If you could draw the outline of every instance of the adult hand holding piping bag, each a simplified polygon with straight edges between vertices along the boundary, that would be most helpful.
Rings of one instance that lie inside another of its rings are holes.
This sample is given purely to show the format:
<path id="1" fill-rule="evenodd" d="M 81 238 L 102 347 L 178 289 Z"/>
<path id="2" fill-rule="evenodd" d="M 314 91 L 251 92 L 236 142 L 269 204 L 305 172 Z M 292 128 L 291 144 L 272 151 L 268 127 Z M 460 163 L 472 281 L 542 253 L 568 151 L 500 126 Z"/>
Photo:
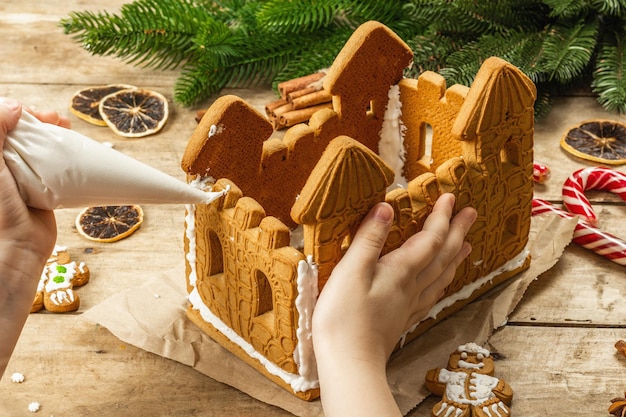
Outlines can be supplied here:
<path id="1" fill-rule="evenodd" d="M 57 230 L 53 210 L 57 208 L 126 204 L 209 203 L 224 194 L 205 192 L 70 130 L 70 120 L 54 112 L 34 112 L 23 108 L 20 102 L 7 98 L 0 98 L 0 148 L 3 152 L 0 164 L 0 284 L 0 378 L 3 374 L 30 310 L 42 271 L 56 243 Z"/>
<path id="2" fill-rule="evenodd" d="M 54 215 L 51 210 L 44 210 L 28 207 L 21 197 L 15 180 L 5 163 L 4 158 L 0 158 L 0 269 L 3 273 L 0 277 L 0 332 L 2 339 L 0 346 L 0 376 L 2 375 L 28 315 L 42 270 L 55 244 L 57 231 Z M 7 134 L 15 128 L 24 109 L 20 103 L 12 99 L 0 98 L 0 149 L 4 146 Z M 70 121 L 54 112 L 32 112 L 40 121 L 65 128 L 70 128 Z"/>

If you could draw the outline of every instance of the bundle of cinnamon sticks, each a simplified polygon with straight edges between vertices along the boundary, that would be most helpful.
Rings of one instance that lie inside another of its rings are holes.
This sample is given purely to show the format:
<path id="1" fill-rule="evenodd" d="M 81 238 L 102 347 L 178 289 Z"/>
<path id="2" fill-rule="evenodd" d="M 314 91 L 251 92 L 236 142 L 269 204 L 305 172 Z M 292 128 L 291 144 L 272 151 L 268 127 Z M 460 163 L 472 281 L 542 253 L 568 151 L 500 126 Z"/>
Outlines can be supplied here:
<path id="1" fill-rule="evenodd" d="M 306 122 L 317 111 L 324 108 L 332 108 L 332 95 L 323 89 L 322 83 L 327 71 L 322 70 L 315 73 L 280 83 L 278 88 L 281 98 L 266 105 L 265 109 L 267 115 L 275 130 L 278 130 L 292 126 L 296 124 Z"/>

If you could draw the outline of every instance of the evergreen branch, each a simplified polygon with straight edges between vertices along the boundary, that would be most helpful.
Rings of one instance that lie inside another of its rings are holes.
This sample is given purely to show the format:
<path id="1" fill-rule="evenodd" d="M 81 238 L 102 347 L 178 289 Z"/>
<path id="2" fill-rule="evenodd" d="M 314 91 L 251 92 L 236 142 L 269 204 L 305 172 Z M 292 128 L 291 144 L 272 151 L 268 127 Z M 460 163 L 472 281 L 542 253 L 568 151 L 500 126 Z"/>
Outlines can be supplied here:
<path id="1" fill-rule="evenodd" d="M 588 0 L 543 0 L 544 3 L 549 6 L 550 10 L 549 16 L 564 19 L 569 19 L 586 14 L 590 10 L 590 6 Z"/>
<path id="2" fill-rule="evenodd" d="M 193 44 L 193 38 L 200 23 L 212 18 L 204 9 L 197 7 L 189 0 L 139 0 L 122 7 L 120 16 L 110 14 L 106 12 L 94 13 L 90 12 L 70 13 L 69 17 L 60 21 L 66 34 L 71 34 L 76 41 L 80 42 L 85 49 L 95 55 L 116 56 L 129 63 L 162 69 L 175 68 L 184 60 Z M 168 11 L 166 15 L 162 10 L 165 6 Z"/>
<path id="3" fill-rule="evenodd" d="M 272 31 L 283 34 L 290 33 L 308 33 L 313 32 L 323 27 L 328 27 L 337 16 L 342 6 L 343 0 L 328 0 L 324 1 L 308 0 L 301 0 L 297 1 L 287 0 L 270 0 L 263 5 L 257 17 L 260 26 L 265 27 L 268 31 Z"/>
<path id="4" fill-rule="evenodd" d="M 225 86 L 240 86 L 282 81 L 311 73 L 330 65 L 354 29 L 367 20 L 377 20 L 388 26 L 410 45 L 414 53 L 414 66 L 404 74 L 415 78 L 425 70 L 439 71 L 449 83 L 470 84 L 483 61 L 489 56 L 498 56 L 517 66 L 534 81 L 538 89 L 537 114 L 549 106 L 549 97 L 561 87 L 569 86 L 595 68 L 592 86 L 604 108 L 624 111 L 626 107 L 622 73 L 624 55 L 622 44 L 626 22 L 626 0 L 502 0 L 487 2 L 471 0 L 135 0 L 123 6 L 117 15 L 101 12 L 73 12 L 59 22 L 67 33 L 93 55 L 110 55 L 136 65 L 162 69 L 183 68 L 175 87 L 175 100 L 188 105 L 208 97 Z"/>
<path id="5" fill-rule="evenodd" d="M 546 73 L 548 81 L 554 81 L 565 84 L 580 76 L 590 61 L 595 49 L 599 23 L 596 19 L 588 22 L 581 20 L 572 24 L 562 23 L 552 26 L 544 41 L 542 57 L 538 65 L 542 71 Z"/>
<path id="6" fill-rule="evenodd" d="M 482 34 L 506 33 L 510 30 L 518 30 L 524 28 L 532 31 L 536 29 L 536 25 L 543 21 L 547 10 L 541 1 L 528 0 L 520 2 L 519 0 L 503 0 L 496 2 L 477 2 L 473 0 L 458 0 L 451 2 L 445 2 L 441 7 L 440 16 L 436 19 L 438 31 L 449 35 L 459 35 L 470 41 Z"/>
<path id="7" fill-rule="evenodd" d="M 301 50 L 297 51 L 289 61 L 277 74 L 274 78 L 272 84 L 273 88 L 277 91 L 277 84 L 281 82 L 317 72 L 318 71 L 330 67 L 338 53 L 354 31 L 348 28 L 342 28 L 320 36 L 316 39 L 302 46 Z"/>
<path id="8" fill-rule="evenodd" d="M 511 32 L 506 35 L 499 34 L 482 36 L 475 42 L 466 45 L 461 49 L 450 54 L 447 59 L 446 66 L 439 71 L 446 79 L 448 83 L 458 83 L 469 86 L 472 82 L 482 63 L 490 56 L 497 56 L 517 66 L 536 82 L 543 77 L 536 63 L 540 56 L 543 36 L 541 32 L 534 33 L 520 32 Z"/>
<path id="9" fill-rule="evenodd" d="M 430 34 L 419 35 L 407 40 L 407 44 L 411 47 L 414 55 L 414 62 L 413 66 L 405 71 L 405 76 L 412 78 L 417 78 L 423 71 L 433 71 L 438 72 L 446 66 L 446 59 L 454 52 L 459 50 L 459 46 L 452 38 L 436 33 L 428 33 Z"/>
<path id="10" fill-rule="evenodd" d="M 616 111 L 620 113 L 626 113 L 626 79 L 625 75 L 626 53 L 624 46 L 625 40 L 623 34 L 617 36 L 608 38 L 600 45 L 593 78 L 592 85 L 593 92 L 598 94 L 598 100 L 603 107 L 609 111 Z"/>
<path id="11" fill-rule="evenodd" d="M 622 17 L 626 16 L 626 0 L 603 0 L 593 3 L 598 6 L 597 8 L 598 12 L 612 16 Z"/>

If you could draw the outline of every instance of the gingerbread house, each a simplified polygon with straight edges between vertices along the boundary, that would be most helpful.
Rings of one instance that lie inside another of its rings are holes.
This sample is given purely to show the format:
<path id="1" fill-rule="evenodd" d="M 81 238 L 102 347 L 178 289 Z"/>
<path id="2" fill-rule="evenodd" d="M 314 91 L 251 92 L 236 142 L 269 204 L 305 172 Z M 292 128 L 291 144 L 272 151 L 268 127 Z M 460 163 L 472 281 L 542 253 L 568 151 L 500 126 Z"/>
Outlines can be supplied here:
<path id="1" fill-rule="evenodd" d="M 386 200 L 394 207 L 396 217 L 384 251 L 391 251 L 421 229 L 437 197 L 447 191 L 457 195 L 456 210 L 473 205 L 479 215 L 467 237 L 474 250 L 460 267 L 442 299 L 421 322 L 415 324 L 398 345 L 413 338 L 501 282 L 528 267 L 530 261 L 527 246 L 531 215 L 535 86 L 521 71 L 499 58 L 486 59 L 470 88 L 458 85 L 447 88 L 443 77 L 427 71 L 416 80 L 403 78 L 403 70 L 411 64 L 412 50 L 395 34 L 379 22 L 369 22 L 358 28 L 335 60 L 323 84 L 333 96 L 333 109 L 319 110 L 308 123 L 291 127 L 282 139 L 272 138 L 272 127 L 265 117 L 237 96 L 222 96 L 208 109 L 189 142 L 181 164 L 190 182 L 213 177 L 212 190 L 228 190 L 225 196 L 212 204 L 187 206 L 185 241 L 187 285 L 189 297 L 188 317 L 214 339 L 284 388 L 307 401 L 319 395 L 310 330 L 311 318 L 317 298 L 331 272 L 344 253 L 359 222 L 375 203 Z"/>

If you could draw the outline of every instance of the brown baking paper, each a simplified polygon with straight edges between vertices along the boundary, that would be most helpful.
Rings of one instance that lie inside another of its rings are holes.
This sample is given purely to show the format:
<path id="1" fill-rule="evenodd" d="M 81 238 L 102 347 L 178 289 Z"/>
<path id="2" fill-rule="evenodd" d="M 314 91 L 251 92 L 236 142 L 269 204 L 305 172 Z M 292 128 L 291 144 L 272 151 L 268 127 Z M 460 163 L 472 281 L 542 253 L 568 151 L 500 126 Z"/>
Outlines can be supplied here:
<path id="1" fill-rule="evenodd" d="M 214 342 L 186 318 L 185 312 L 187 305 L 184 271 L 179 276 L 164 275 L 142 285 L 115 295 L 84 313 L 83 317 L 103 325 L 124 342 L 192 367 L 214 379 L 232 386 L 260 400 L 287 410 L 297 416 L 305 417 L 324 416 L 319 400 L 308 403 L 293 396 L 266 379 L 246 364 Z M 446 364 L 449 354 L 459 345 L 472 341 L 480 345 L 484 344 L 495 329 L 505 324 L 508 316 L 516 307 L 530 283 L 556 263 L 571 240 L 576 221 L 572 219 L 564 219 L 552 214 L 533 217 L 530 239 L 531 267 L 514 277 L 437 325 L 395 354 L 388 364 L 388 380 L 402 413 L 406 414 L 430 394 L 424 386 L 424 376 L 428 370 Z"/>

